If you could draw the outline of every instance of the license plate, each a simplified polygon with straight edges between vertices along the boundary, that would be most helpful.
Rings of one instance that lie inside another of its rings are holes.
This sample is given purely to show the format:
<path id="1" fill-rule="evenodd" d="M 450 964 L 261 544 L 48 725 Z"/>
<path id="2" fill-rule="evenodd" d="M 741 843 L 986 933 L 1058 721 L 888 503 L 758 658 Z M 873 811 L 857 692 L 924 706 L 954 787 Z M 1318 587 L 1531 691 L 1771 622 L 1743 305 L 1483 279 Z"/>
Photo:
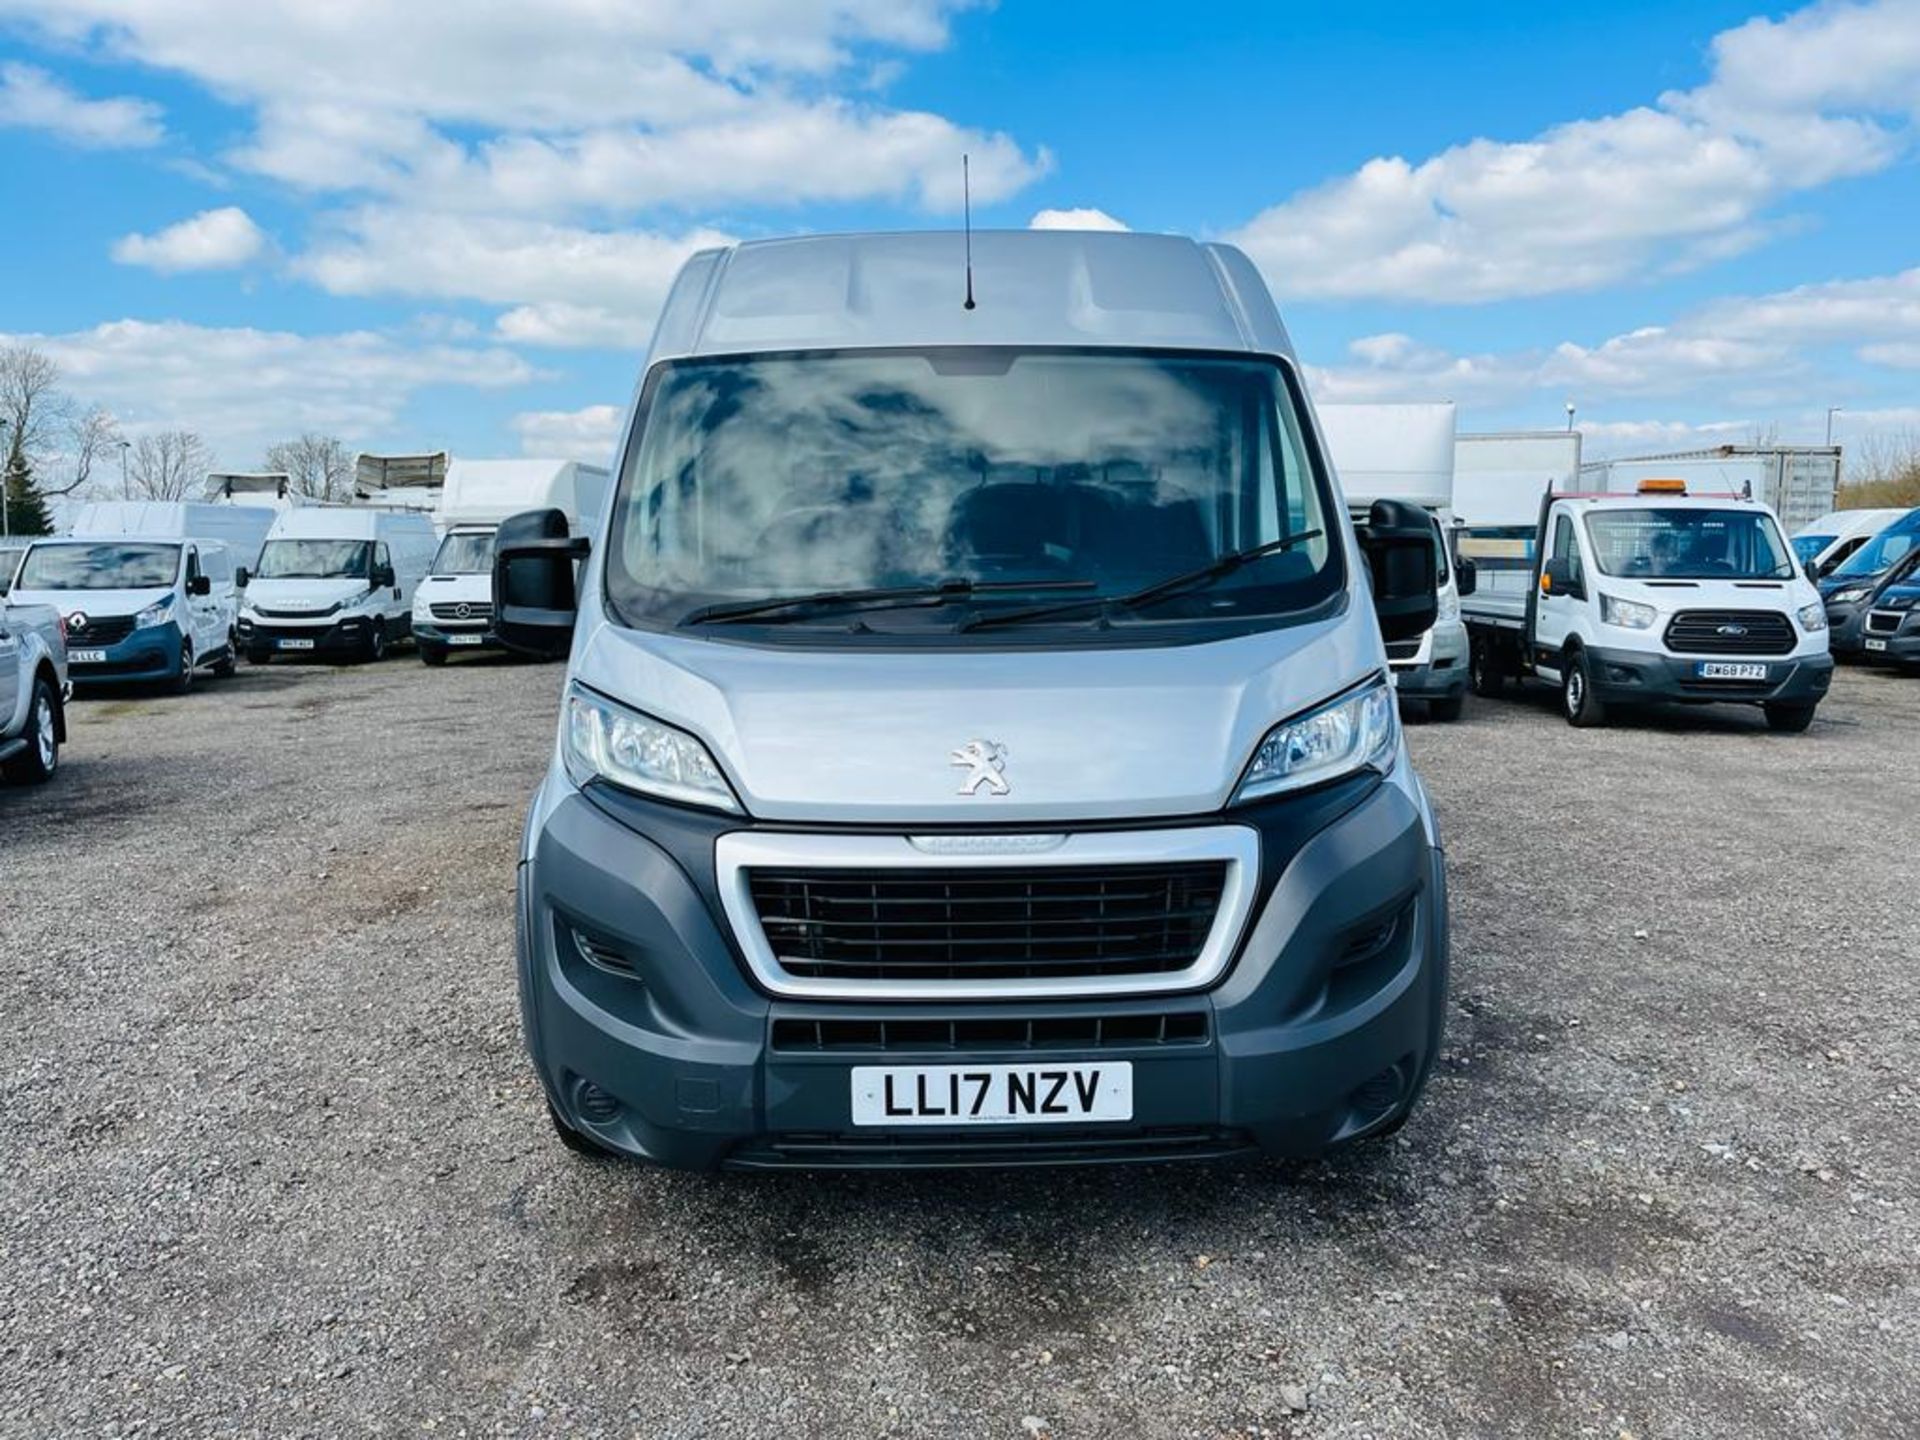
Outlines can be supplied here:
<path id="1" fill-rule="evenodd" d="M 315 640 L 307 638 L 281 638 L 276 643 L 277 648 L 283 650 L 313 650 L 315 646 Z"/>
<path id="2" fill-rule="evenodd" d="M 1883 652 L 1887 650 L 1888 646 L 1887 641 L 1883 639 L 1867 639 L 1864 646 L 1868 651 Z"/>
<path id="3" fill-rule="evenodd" d="M 68 652 L 69 663 L 90 664 L 106 663 L 106 652 L 102 649 L 75 649 Z"/>
<path id="4" fill-rule="evenodd" d="M 918 1067 L 854 1066 L 851 1082 L 852 1121 L 855 1126 L 970 1125 L 1129 1121 L 1133 1115 L 1131 1062 L 1101 1064 L 933 1066 Z"/>
<path id="5" fill-rule="evenodd" d="M 449 645 L 481 645 L 483 637 L 476 634 L 448 634 L 446 640 Z"/>
<path id="6" fill-rule="evenodd" d="M 1768 678 L 1768 668 L 1765 664 L 1722 662 L 1701 662 L 1696 666 L 1698 678 L 1709 679 L 1763 681 Z"/>

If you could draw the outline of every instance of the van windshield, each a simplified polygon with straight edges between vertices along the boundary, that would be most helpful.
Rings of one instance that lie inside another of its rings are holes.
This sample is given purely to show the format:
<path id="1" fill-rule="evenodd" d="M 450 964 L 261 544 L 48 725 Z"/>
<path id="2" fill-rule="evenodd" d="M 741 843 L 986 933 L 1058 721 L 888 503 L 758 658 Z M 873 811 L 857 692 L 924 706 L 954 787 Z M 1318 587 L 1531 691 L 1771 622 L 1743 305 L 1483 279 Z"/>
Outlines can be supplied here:
<path id="1" fill-rule="evenodd" d="M 1605 574 L 1627 578 L 1707 579 L 1791 579 L 1798 569 L 1771 516 L 1756 509 L 1667 508 L 1593 510 L 1587 517 L 1588 532 L 1598 565 Z"/>
<path id="2" fill-rule="evenodd" d="M 1802 564 L 1811 562 L 1837 537 L 1831 534 L 1797 535 L 1791 542 L 1795 554 Z"/>
<path id="3" fill-rule="evenodd" d="M 454 533 L 447 535 L 441 543 L 431 566 L 431 574 L 440 575 L 490 573 L 493 567 L 496 533 L 490 530 L 485 532 Z"/>
<path id="4" fill-rule="evenodd" d="M 152 588 L 172 585 L 178 572 L 181 548 L 178 544 L 106 542 L 102 543 L 35 545 L 28 552 L 16 579 L 16 588 L 23 590 L 104 590 Z"/>
<path id="5" fill-rule="evenodd" d="M 1214 621 L 1301 611 L 1345 586 L 1331 508 L 1304 441 L 1296 382 L 1273 362 L 1185 353 L 966 348 L 919 351 L 831 352 L 674 363 L 655 373 L 644 404 L 641 438 L 623 468 L 608 541 L 607 594 L 627 621 L 671 627 L 722 608 L 831 592 L 861 592 L 857 602 L 780 613 L 780 621 L 953 635 L 984 611 L 1123 595 L 1258 545 L 1276 550 L 1215 583 L 1186 588 L 1107 617 L 1119 625 L 1156 620 Z M 1071 606 L 1073 625 L 1089 625 L 1102 612 L 1095 603 Z"/>
<path id="6" fill-rule="evenodd" d="M 1878 533 L 1832 572 L 1833 577 L 1850 576 L 1869 577 L 1877 575 L 1903 560 L 1920 545 L 1920 518 L 1909 517 Z"/>
<path id="7" fill-rule="evenodd" d="M 295 578 L 339 578 L 366 579 L 370 573 L 372 545 L 369 541 L 338 539 L 282 539 L 267 542 L 261 552 L 256 578 L 268 579 Z"/>

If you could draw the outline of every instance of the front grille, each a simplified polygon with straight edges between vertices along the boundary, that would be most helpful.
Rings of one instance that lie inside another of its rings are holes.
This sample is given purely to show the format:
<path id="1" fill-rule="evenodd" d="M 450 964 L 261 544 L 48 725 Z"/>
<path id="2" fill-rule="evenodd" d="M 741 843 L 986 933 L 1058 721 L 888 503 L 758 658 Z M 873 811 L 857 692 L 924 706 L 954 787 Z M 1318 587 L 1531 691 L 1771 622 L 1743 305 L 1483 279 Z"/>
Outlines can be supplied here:
<path id="1" fill-rule="evenodd" d="M 797 977 L 857 980 L 960 980 L 1145 975 L 1179 972 L 1195 963 L 1214 921 L 1227 874 L 1227 862 L 1210 860 L 1155 865 L 797 870 L 771 867 L 749 871 L 750 894 L 770 947 L 784 969 Z"/>
<path id="2" fill-rule="evenodd" d="M 99 648 L 119 643 L 133 633 L 135 616 L 90 616 L 84 628 L 66 627 L 66 641 L 69 648 Z"/>
<path id="3" fill-rule="evenodd" d="M 322 609 L 281 609 L 256 606 L 255 613 L 260 616 L 269 618 L 313 620 L 325 618 L 335 613 L 339 607 L 335 606 Z"/>
<path id="4" fill-rule="evenodd" d="M 490 602 L 480 601 L 464 601 L 460 602 L 433 602 L 429 608 L 434 618 L 449 621 L 485 621 L 491 619 L 492 607 Z"/>
<path id="5" fill-rule="evenodd" d="M 1013 1133 L 995 1126 L 992 1133 L 877 1134 L 871 1135 L 824 1132 L 781 1133 L 753 1141 L 732 1152 L 725 1164 L 737 1169 L 821 1169 L 1006 1167 L 1164 1161 L 1223 1158 L 1251 1150 L 1254 1142 L 1245 1131 L 1208 1127 L 1090 1128 L 1050 1126 Z"/>
<path id="6" fill-rule="evenodd" d="M 1203 1011 L 1072 1016 L 936 1019 L 776 1019 L 771 1030 L 774 1050 L 795 1053 L 838 1052 L 910 1052 L 1080 1050 L 1138 1047 L 1205 1045 L 1209 1035 L 1208 1015 Z"/>
<path id="7" fill-rule="evenodd" d="M 1386 644 L 1386 652 L 1390 661 L 1412 661 L 1417 657 L 1422 641 L 1418 638 L 1411 640 L 1392 641 Z"/>
<path id="8" fill-rule="evenodd" d="M 1865 624 L 1867 631 L 1878 634 L 1892 634 L 1898 632 L 1905 617 L 1901 614 L 1875 610 L 1868 613 Z"/>
<path id="9" fill-rule="evenodd" d="M 1763 611 L 1693 610 L 1678 612 L 1666 628 L 1665 644 L 1671 652 L 1686 654 L 1737 655 L 1783 655 L 1791 652 L 1797 642 L 1792 624 L 1784 613 Z"/>

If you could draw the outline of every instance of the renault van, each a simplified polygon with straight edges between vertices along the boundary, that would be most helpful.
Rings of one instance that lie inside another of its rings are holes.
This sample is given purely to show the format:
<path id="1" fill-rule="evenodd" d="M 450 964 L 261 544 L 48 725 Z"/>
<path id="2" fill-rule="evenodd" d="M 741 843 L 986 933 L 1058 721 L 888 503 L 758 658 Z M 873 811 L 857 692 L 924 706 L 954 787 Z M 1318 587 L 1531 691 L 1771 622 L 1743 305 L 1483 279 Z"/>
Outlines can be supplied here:
<path id="1" fill-rule="evenodd" d="M 510 646 L 570 657 L 555 748 L 530 812 L 518 872 L 518 963 L 525 1036 L 560 1139 L 572 1148 L 692 1167 L 988 1166 L 1310 1153 L 1399 1126 L 1422 1092 L 1445 1018 L 1448 931 L 1444 861 L 1429 802 L 1403 744 L 1383 640 L 1416 637 L 1435 621 L 1435 529 L 1420 508 L 1383 500 L 1355 528 L 1317 426 L 1290 341 L 1257 271 L 1238 249 L 1156 235 L 1016 232 L 953 234 L 824 237 L 753 243 L 693 256 L 670 290 L 621 440 L 603 544 L 590 547 L 551 510 L 509 518 L 497 537 L 496 627 Z"/>
<path id="2" fill-rule="evenodd" d="M 76 688 L 105 683 L 156 683 L 185 692 L 202 669 L 223 676 L 233 673 L 236 566 L 226 544 L 219 540 L 139 534 L 85 535 L 33 541 L 21 559 L 9 599 L 13 604 L 53 606 L 62 616 L 70 679 Z"/>
<path id="3" fill-rule="evenodd" d="M 438 541 L 429 517 L 420 513 L 342 506 L 309 506 L 285 510 L 274 523 L 261 550 L 257 569 L 245 578 L 238 636 L 251 664 L 267 664 L 277 653 L 380 660 L 392 644 L 408 637 L 414 596 L 431 562 Z"/>

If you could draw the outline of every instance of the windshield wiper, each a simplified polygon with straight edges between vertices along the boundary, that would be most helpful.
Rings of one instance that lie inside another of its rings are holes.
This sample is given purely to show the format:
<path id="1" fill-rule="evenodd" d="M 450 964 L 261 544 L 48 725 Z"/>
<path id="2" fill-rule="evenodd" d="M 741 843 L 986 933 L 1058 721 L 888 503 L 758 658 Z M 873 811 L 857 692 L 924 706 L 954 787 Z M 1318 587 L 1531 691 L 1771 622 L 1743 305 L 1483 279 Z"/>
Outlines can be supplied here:
<path id="1" fill-rule="evenodd" d="M 1094 580 L 977 581 L 962 577 L 931 584 L 867 589 L 828 590 L 755 601 L 709 605 L 696 610 L 679 622 L 683 625 L 722 623 L 765 618 L 797 618 L 824 608 L 880 606 L 917 600 L 940 606 L 979 595 L 1005 592 L 1092 589 Z"/>
<path id="2" fill-rule="evenodd" d="M 1236 571 L 1248 563 L 1324 535 L 1322 530 L 1314 529 L 1297 532 L 1247 549 L 1229 552 L 1200 567 L 1167 578 L 1131 592 L 1054 605 L 976 616 L 958 628 L 967 631 L 1026 623 L 1098 607 L 1103 615 L 1108 607 L 1134 608 L 1192 588 L 1205 586 Z"/>

